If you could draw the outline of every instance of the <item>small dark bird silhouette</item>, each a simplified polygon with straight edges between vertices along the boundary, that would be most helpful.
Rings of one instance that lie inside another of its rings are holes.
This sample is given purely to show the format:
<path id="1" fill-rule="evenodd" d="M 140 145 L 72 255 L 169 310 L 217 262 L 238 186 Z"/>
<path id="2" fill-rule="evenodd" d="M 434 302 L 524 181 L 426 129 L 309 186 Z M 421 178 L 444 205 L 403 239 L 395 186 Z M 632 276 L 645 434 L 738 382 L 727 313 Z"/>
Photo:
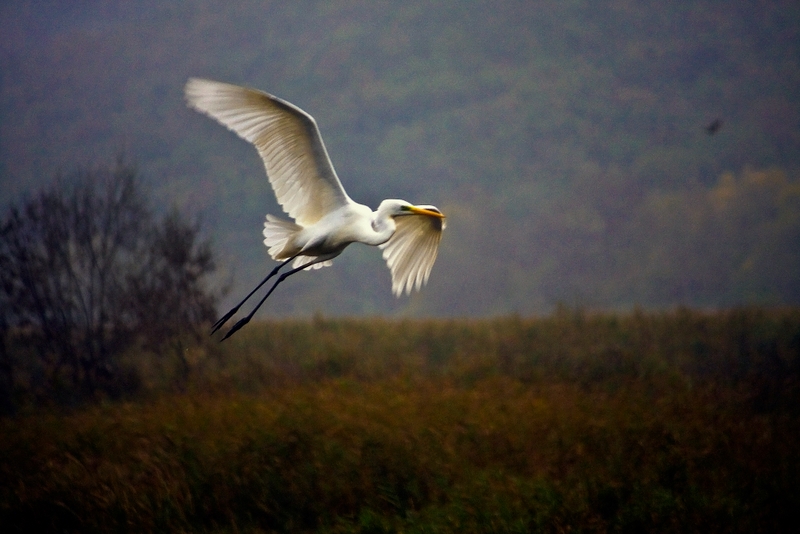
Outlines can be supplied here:
<path id="1" fill-rule="evenodd" d="M 719 131 L 723 124 L 723 120 L 719 118 L 715 118 L 711 123 L 704 127 L 708 135 L 714 135 Z"/>

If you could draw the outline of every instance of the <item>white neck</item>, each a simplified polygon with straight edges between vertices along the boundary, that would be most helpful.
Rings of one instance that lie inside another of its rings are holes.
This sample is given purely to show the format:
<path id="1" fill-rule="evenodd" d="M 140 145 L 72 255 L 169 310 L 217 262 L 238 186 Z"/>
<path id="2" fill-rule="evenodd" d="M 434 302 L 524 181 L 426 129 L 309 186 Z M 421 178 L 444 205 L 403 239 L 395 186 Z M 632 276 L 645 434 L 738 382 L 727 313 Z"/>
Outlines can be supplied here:
<path id="1" fill-rule="evenodd" d="M 383 202 L 373 214 L 371 221 L 371 226 L 374 233 L 370 239 L 372 245 L 379 245 L 384 243 L 394 234 L 396 227 L 393 215 L 392 207 L 385 202 Z"/>

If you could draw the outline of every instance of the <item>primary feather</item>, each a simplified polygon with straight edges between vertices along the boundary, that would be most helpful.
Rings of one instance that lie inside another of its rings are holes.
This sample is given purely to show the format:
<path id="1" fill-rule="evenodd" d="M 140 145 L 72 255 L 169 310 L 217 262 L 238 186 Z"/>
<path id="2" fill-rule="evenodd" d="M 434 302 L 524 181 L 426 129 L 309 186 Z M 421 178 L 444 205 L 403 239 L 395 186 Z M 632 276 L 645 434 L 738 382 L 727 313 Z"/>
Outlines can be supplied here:
<path id="1" fill-rule="evenodd" d="M 314 119 L 298 107 L 265 92 L 210 80 L 191 78 L 186 85 L 186 97 L 190 106 L 214 118 L 257 148 L 266 168 L 267 175 L 280 205 L 299 225 L 308 226 L 314 224 L 330 211 L 351 201 L 344 190 L 334 170 Z"/>
<path id="2" fill-rule="evenodd" d="M 401 216 L 395 219 L 396 229 L 391 238 L 379 247 L 383 250 L 383 257 L 389 267 L 392 277 L 392 290 L 395 295 L 410 294 L 412 288 L 418 290 L 427 282 L 438 253 L 438 246 L 446 224 L 444 220 L 422 215 Z M 430 206 L 423 206 L 429 209 L 434 207 Z"/>

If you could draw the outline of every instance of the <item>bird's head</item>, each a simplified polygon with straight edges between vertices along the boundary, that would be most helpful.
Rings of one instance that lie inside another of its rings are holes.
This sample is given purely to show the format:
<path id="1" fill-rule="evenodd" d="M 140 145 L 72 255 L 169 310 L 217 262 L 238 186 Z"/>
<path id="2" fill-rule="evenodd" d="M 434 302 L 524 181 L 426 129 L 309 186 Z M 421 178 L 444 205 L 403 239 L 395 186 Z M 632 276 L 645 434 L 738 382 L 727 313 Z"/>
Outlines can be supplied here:
<path id="1" fill-rule="evenodd" d="M 425 216 L 435 228 L 439 231 L 443 230 L 446 226 L 445 217 L 437 207 L 429 205 L 415 206 L 404 200 L 392 199 L 382 201 L 375 213 L 375 217 L 372 223 L 373 229 L 377 230 L 388 225 L 394 231 L 394 218 L 414 215 L 419 216 Z"/>
<path id="2" fill-rule="evenodd" d="M 411 215 L 423 215 L 443 220 L 445 217 L 437 207 L 430 205 L 421 205 L 417 206 L 403 200 L 393 199 L 387 199 L 382 202 L 377 211 L 382 212 L 392 217 Z"/>

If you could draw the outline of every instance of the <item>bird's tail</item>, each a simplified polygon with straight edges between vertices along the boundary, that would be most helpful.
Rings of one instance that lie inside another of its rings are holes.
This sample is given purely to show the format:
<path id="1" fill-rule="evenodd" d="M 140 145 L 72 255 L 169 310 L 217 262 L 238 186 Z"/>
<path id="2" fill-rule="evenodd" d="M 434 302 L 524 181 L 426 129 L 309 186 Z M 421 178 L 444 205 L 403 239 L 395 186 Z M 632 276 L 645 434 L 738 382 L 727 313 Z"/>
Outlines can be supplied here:
<path id="1" fill-rule="evenodd" d="M 285 260 L 293 255 L 298 251 L 292 250 L 291 246 L 286 247 L 290 242 L 292 237 L 303 229 L 295 223 L 275 217 L 267 214 L 263 232 L 264 243 L 267 248 L 270 255 L 274 260 Z"/>
<path id="2" fill-rule="evenodd" d="M 268 214 L 264 226 L 263 234 L 264 238 L 264 243 L 267 248 L 270 255 L 274 260 L 280 261 L 285 260 L 297 254 L 299 250 L 293 247 L 290 243 L 292 238 L 303 229 L 300 225 Z M 296 257 L 293 263 L 293 267 L 298 267 L 314 260 L 314 257 L 300 255 Z M 311 265 L 308 269 L 316 269 L 331 265 L 332 261 L 328 260 Z"/>

